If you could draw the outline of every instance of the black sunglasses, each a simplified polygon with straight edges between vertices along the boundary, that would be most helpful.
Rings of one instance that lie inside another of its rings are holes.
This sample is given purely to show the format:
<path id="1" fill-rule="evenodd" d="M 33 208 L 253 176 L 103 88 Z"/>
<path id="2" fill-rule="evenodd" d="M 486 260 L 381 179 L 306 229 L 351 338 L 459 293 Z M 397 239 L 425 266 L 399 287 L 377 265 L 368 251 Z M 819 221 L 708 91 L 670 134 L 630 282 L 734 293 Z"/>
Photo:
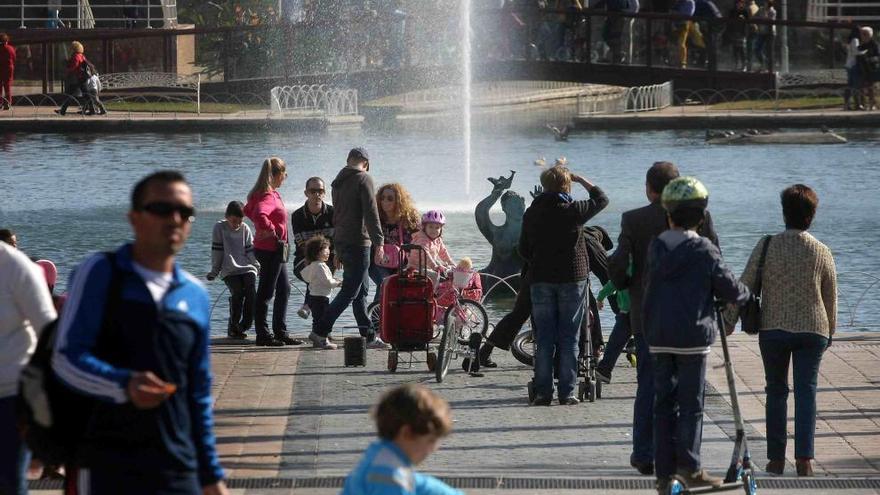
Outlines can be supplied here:
<path id="1" fill-rule="evenodd" d="M 165 218 L 170 217 L 175 213 L 179 213 L 182 219 L 189 221 L 194 220 L 195 214 L 195 208 L 190 206 L 162 201 L 158 201 L 143 205 L 140 209 L 153 215 Z"/>

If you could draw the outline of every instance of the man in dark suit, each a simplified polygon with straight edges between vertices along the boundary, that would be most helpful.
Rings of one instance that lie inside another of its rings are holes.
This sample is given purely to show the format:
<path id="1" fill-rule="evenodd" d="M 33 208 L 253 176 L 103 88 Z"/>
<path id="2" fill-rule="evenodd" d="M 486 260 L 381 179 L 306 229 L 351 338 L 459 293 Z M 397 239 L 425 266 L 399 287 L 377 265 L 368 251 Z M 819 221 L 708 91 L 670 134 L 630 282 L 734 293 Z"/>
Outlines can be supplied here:
<path id="1" fill-rule="evenodd" d="M 651 204 L 626 212 L 622 215 L 621 228 L 617 249 L 609 260 L 608 272 L 612 282 L 620 289 L 628 288 L 631 299 L 631 326 L 636 345 L 637 363 L 637 391 L 634 407 L 633 430 L 633 449 L 630 459 L 631 465 L 644 475 L 653 474 L 653 417 L 654 381 L 649 350 L 642 332 L 642 302 L 644 290 L 648 247 L 651 241 L 668 228 L 666 212 L 660 202 L 663 189 L 671 180 L 680 176 L 674 163 L 662 161 L 653 163 L 646 175 L 646 195 Z M 714 230 L 710 214 L 707 210 L 704 221 L 698 232 L 718 246 L 718 240 Z M 626 273 L 631 257 L 634 267 L 631 278 Z"/>

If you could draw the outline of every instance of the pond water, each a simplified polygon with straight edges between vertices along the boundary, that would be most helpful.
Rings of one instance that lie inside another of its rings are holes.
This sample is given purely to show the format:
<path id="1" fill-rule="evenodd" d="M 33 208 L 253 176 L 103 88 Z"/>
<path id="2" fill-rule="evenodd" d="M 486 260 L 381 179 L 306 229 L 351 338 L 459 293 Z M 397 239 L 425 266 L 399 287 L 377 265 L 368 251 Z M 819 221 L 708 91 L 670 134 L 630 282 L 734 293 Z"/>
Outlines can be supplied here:
<path id="1" fill-rule="evenodd" d="M 131 236 L 125 217 L 132 185 L 142 176 L 158 168 L 182 169 L 193 185 L 199 214 L 190 239 L 180 257 L 183 267 L 202 277 L 209 270 L 211 229 L 231 199 L 242 200 L 255 181 L 261 161 L 271 154 L 286 159 L 290 176 L 281 191 L 290 211 L 302 205 L 304 179 L 316 175 L 332 180 L 351 146 L 365 144 L 371 152 L 371 170 L 377 185 L 391 181 L 403 182 L 421 209 L 442 208 L 450 217 L 444 236 L 454 257 L 470 256 L 479 268 L 488 262 L 491 250 L 476 229 L 472 207 L 492 189 L 483 178 L 516 172 L 513 189 L 527 197 L 541 170 L 532 163 L 538 158 L 568 157 L 570 168 L 604 188 L 612 203 L 590 223 L 604 226 L 616 241 L 621 212 L 645 204 L 644 173 L 653 160 L 672 160 L 685 174 L 698 176 L 709 188 L 711 209 L 726 260 L 737 274 L 742 270 L 749 253 L 762 234 L 783 229 L 778 194 L 786 186 L 799 181 L 817 189 L 821 205 L 811 233 L 832 248 L 840 275 L 840 324 L 843 329 L 880 329 L 880 292 L 876 256 L 880 241 L 877 191 L 880 174 L 880 133 L 873 131 L 841 131 L 852 140 L 839 146 L 707 146 L 700 131 L 658 131 L 654 132 L 596 131 L 573 135 L 568 142 L 554 142 L 548 132 L 535 128 L 490 128 L 479 129 L 472 141 L 472 190 L 469 196 L 463 187 L 462 143 L 459 134 L 441 129 L 295 135 L 267 132 L 214 133 L 0 134 L 0 225 L 17 231 L 21 248 L 31 256 L 51 259 L 59 266 L 59 289 L 63 290 L 72 268 L 92 251 L 110 249 Z M 223 334 L 227 309 L 222 282 L 207 283 L 212 298 L 218 301 L 212 317 L 214 334 Z M 301 298 L 295 289 L 287 324 L 296 334 L 308 331 L 307 323 L 294 314 Z M 509 297 L 489 303 L 490 320 L 495 322 L 511 304 Z M 608 331 L 613 320 L 607 314 L 602 319 Z M 349 311 L 340 324 L 353 324 Z"/>

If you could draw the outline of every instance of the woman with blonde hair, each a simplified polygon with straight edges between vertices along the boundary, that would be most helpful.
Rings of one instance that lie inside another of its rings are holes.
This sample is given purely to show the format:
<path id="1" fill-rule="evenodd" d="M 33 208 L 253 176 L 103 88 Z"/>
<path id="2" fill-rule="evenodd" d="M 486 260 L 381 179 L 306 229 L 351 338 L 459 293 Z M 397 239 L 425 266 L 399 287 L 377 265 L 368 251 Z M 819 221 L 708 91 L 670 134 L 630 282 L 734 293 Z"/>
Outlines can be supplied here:
<path id="1" fill-rule="evenodd" d="M 244 213 L 253 223 L 255 228 L 254 245 L 254 253 L 260 264 L 258 285 L 254 309 L 257 346 L 302 345 L 302 340 L 291 338 L 288 334 L 286 324 L 286 316 L 290 290 L 290 284 L 286 265 L 288 250 L 287 212 L 279 190 L 287 176 L 285 161 L 277 157 L 270 157 L 263 162 L 258 179 L 248 195 Z M 275 297 L 273 306 L 272 329 L 274 336 L 270 334 L 267 320 L 268 312 L 268 301 Z"/>
<path id="2" fill-rule="evenodd" d="M 83 86 L 87 79 L 84 75 L 83 68 L 84 64 L 90 65 L 84 54 L 84 46 L 78 41 L 71 42 L 71 49 L 73 53 L 68 61 L 65 73 L 65 93 L 66 97 L 61 107 L 54 112 L 64 116 L 70 104 L 74 102 L 83 110 L 83 106 L 79 99 L 84 96 L 84 88 Z"/>
<path id="3" fill-rule="evenodd" d="M 420 215 L 413 205 L 412 197 L 400 183 L 389 183 L 381 186 L 376 195 L 376 199 L 385 242 L 382 248 L 383 252 L 382 263 L 377 265 L 375 253 L 371 257 L 372 262 L 369 271 L 370 278 L 376 285 L 376 291 L 374 301 L 378 301 L 381 293 L 381 284 L 384 279 L 394 273 L 398 267 L 400 246 L 411 242 L 413 233 L 417 232 L 420 228 Z"/>

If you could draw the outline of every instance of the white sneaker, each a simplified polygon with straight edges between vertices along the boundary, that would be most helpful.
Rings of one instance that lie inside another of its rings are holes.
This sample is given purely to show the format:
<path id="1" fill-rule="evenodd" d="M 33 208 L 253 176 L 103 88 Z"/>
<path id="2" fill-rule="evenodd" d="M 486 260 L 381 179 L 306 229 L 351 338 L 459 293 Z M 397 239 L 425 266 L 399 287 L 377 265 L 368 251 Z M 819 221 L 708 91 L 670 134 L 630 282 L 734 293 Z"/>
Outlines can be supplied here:
<path id="1" fill-rule="evenodd" d="M 334 350 L 338 348 L 338 346 L 330 341 L 327 337 L 323 337 L 313 332 L 311 332 L 308 337 L 313 344 L 313 348 L 318 348 L 326 350 Z"/>
<path id="2" fill-rule="evenodd" d="M 369 349 L 381 349 L 385 350 L 390 348 L 390 345 L 384 342 L 380 337 L 376 336 L 375 339 L 365 345 Z"/>
<path id="3" fill-rule="evenodd" d="M 298 316 L 299 316 L 304 319 L 308 319 L 310 316 L 311 311 L 309 307 L 305 305 L 303 305 L 297 312 Z"/>

